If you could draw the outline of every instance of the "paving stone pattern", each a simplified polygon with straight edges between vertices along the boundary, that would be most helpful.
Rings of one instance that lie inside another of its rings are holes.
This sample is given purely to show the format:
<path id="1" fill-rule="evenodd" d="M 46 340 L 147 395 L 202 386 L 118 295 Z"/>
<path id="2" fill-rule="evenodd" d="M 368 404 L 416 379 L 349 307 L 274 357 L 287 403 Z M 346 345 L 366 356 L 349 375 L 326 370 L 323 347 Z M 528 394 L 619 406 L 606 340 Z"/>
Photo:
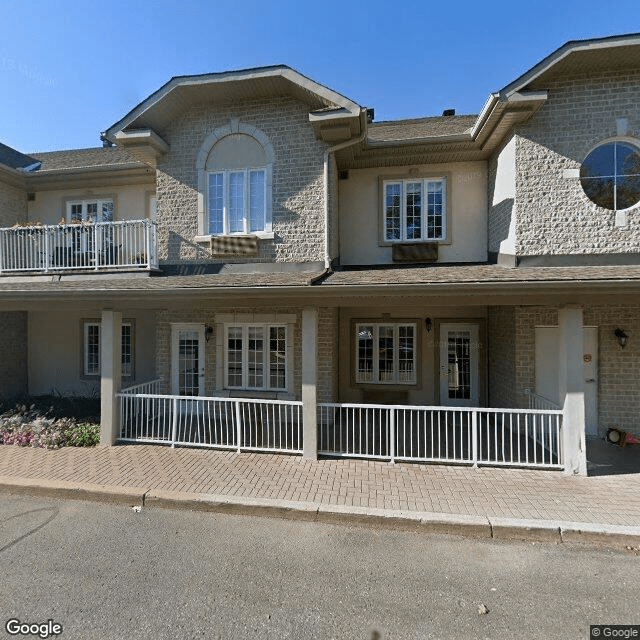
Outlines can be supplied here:
<path id="1" fill-rule="evenodd" d="M 0 476 L 27 479 L 36 479 L 194 493 L 298 501 L 327 505 L 340 505 L 412 511 L 527 519 L 558 520 L 632 526 L 640 526 L 640 474 L 587 477 L 569 477 L 554 471 L 407 464 L 347 459 L 312 461 L 293 456 L 138 445 L 124 445 L 92 449 L 66 448 L 55 451 L 7 446 L 0 446 Z"/>

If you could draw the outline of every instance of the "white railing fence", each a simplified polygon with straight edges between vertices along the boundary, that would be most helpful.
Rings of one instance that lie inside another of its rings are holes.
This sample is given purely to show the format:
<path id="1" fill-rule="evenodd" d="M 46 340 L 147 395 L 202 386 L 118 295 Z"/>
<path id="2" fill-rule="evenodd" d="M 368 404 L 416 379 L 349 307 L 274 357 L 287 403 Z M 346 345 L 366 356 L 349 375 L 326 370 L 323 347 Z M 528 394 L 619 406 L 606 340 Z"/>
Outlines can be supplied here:
<path id="1" fill-rule="evenodd" d="M 4 228 L 0 229 L 0 273 L 35 271 L 40 272 L 114 268 L 133 268 L 154 269 L 158 267 L 157 256 L 157 224 L 149 220 L 134 220 L 128 221 L 87 223 Z"/>
<path id="2" fill-rule="evenodd" d="M 524 389 L 524 395 L 528 397 L 529 405 L 529 409 L 552 410 L 557 410 L 562 409 L 560 405 L 541 395 L 535 393 L 529 389 Z"/>
<path id="3" fill-rule="evenodd" d="M 318 450 L 324 455 L 422 462 L 461 463 L 477 465 L 562 468 L 561 434 L 562 411 L 551 410 L 499 409 L 399 406 L 326 403 L 318 406 Z"/>
<path id="4" fill-rule="evenodd" d="M 302 403 L 298 401 L 286 401 L 161 395 L 153 392 L 141 392 L 134 387 L 120 392 L 121 441 L 141 442 L 234 449 L 238 451 L 264 451 L 288 453 L 302 453 Z"/>
<path id="5" fill-rule="evenodd" d="M 130 395 L 141 394 L 159 394 L 162 390 L 164 382 L 160 377 L 151 381 L 136 384 L 121 390 L 119 394 L 126 394 Z"/>
<path id="6" fill-rule="evenodd" d="M 555 409 L 513 409 L 371 405 L 335 403 L 318 404 L 318 453 L 322 455 L 400 461 L 563 469 L 562 440 L 562 411 Z M 221 448 L 242 451 L 258 451 L 302 453 L 302 402 L 288 401 L 163 395 L 163 380 L 157 379 L 124 389 L 119 393 L 121 426 L 120 441 Z"/>

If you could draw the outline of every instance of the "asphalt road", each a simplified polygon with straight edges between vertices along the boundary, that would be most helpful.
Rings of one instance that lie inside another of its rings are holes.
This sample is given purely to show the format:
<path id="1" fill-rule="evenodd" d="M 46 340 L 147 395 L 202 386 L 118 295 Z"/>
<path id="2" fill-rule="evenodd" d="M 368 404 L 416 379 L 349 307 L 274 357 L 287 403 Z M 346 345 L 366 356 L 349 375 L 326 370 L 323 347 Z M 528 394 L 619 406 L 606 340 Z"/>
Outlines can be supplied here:
<path id="1" fill-rule="evenodd" d="M 589 624 L 640 624 L 640 556 L 637 551 L 600 549 L 579 546 L 481 540 L 263 518 L 144 508 L 139 514 L 128 507 L 76 501 L 59 501 L 0 494 L 1 637 L 34 638 L 39 636 L 9 635 L 4 626 L 12 618 L 24 623 L 41 623 L 51 620 L 62 625 L 62 640 L 234 638 L 353 639 L 517 639 L 589 638 Z M 489 613 L 478 613 L 483 604 Z"/>

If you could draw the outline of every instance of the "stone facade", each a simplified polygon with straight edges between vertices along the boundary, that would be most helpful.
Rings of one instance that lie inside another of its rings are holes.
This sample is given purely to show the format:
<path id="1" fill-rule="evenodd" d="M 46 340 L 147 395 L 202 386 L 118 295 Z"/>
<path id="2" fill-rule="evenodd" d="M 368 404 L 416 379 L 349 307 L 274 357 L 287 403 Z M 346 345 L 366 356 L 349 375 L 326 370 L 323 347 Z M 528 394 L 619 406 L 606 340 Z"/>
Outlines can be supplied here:
<path id="1" fill-rule="evenodd" d="M 576 173 L 587 154 L 597 145 L 620 134 L 619 119 L 624 119 L 625 139 L 640 143 L 640 71 L 592 74 L 560 79 L 547 83 L 548 100 L 539 112 L 526 124 L 517 128 L 516 165 L 517 255 L 617 254 L 624 253 L 638 253 L 640 249 L 640 211 L 637 207 L 628 211 L 626 226 L 616 226 L 616 214 L 593 204 L 584 193 Z"/>
<path id="2" fill-rule="evenodd" d="M 608 428 L 616 426 L 638 433 L 638 416 L 640 412 L 640 371 L 637 364 L 640 359 L 640 310 L 640 305 L 588 305 L 584 307 L 583 322 L 585 326 L 594 326 L 598 328 L 598 420 L 600 433 L 604 433 Z M 495 363 L 489 369 L 490 378 L 497 376 L 496 380 L 490 379 L 490 388 L 497 387 L 493 397 L 501 400 L 505 390 L 512 395 L 505 406 L 526 407 L 529 401 L 523 394 L 524 389 L 535 389 L 535 326 L 558 326 L 558 309 L 553 307 L 517 307 L 511 308 L 514 319 L 515 383 L 510 387 L 502 375 L 500 367 Z M 614 335 L 615 328 L 623 328 L 630 338 L 624 350 L 620 347 Z M 502 308 L 496 308 L 495 318 Z M 497 336 L 500 330 L 493 329 Z"/>
<path id="3" fill-rule="evenodd" d="M 9 227 L 19 221 L 23 221 L 27 219 L 27 197 L 25 189 L 20 187 L 14 186 L 2 180 L 2 176 L 0 176 L 0 227 Z"/>
<path id="4" fill-rule="evenodd" d="M 512 407 L 516 392 L 516 367 L 515 316 L 514 307 L 501 306 L 488 308 L 487 326 L 488 356 L 488 406 L 493 407 Z"/>
<path id="5" fill-rule="evenodd" d="M 205 344 L 205 394 L 217 396 L 224 387 L 224 381 L 219 379 L 218 358 L 223 336 L 218 334 L 216 317 L 220 315 L 235 314 L 241 316 L 254 315 L 256 322 L 264 322 L 263 318 L 267 315 L 275 319 L 279 316 L 294 315 L 295 321 L 292 326 L 293 335 L 289 337 L 289 343 L 293 348 L 293 356 L 292 387 L 285 396 L 301 400 L 302 378 L 302 340 L 301 327 L 302 309 L 298 307 L 220 307 L 208 304 L 200 304 L 188 309 L 167 309 L 158 313 L 158 321 L 156 327 L 156 359 L 158 376 L 164 380 L 166 392 L 170 392 L 171 368 L 171 324 L 176 323 L 193 323 L 209 326 L 214 330 Z M 317 395 L 319 403 L 335 401 L 337 396 L 338 343 L 338 313 L 336 308 L 320 308 L 318 316 L 318 376 Z M 274 392 L 251 392 L 250 397 L 272 397 Z"/>
<path id="6" fill-rule="evenodd" d="M 338 372 L 340 355 L 339 344 L 339 308 L 320 308 L 318 315 L 318 325 L 317 398 L 318 402 L 338 402 Z"/>
<path id="7" fill-rule="evenodd" d="M 317 140 L 308 120 L 309 107 L 289 96 L 269 99 L 241 100 L 230 103 L 203 104 L 190 108 L 160 133 L 170 146 L 165 162 L 157 168 L 157 188 L 160 262 L 176 264 L 182 261 L 219 262 L 205 245 L 193 242 L 198 230 L 198 184 L 197 159 L 203 143 L 212 132 L 237 120 L 244 126 L 257 128 L 269 140 L 275 154 L 272 177 L 272 204 L 273 240 L 259 240 L 259 257 L 225 257 L 224 262 L 308 262 L 324 260 L 324 180 L 323 153 L 326 146 Z"/>
<path id="8" fill-rule="evenodd" d="M 4 400 L 16 398 L 27 393 L 28 377 L 28 347 L 27 312 L 16 311 L 18 312 L 0 312 L 0 352 L 2 356 L 0 360 L 0 398 Z"/>

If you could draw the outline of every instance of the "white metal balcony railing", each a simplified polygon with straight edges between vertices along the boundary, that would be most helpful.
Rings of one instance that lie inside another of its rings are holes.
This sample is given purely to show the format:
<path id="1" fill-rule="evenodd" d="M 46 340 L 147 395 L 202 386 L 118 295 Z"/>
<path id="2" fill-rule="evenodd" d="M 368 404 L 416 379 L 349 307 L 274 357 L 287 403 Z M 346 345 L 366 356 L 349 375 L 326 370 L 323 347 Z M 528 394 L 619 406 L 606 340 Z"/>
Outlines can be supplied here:
<path id="1" fill-rule="evenodd" d="M 421 462 L 462 463 L 476 465 L 563 468 L 561 444 L 562 411 L 557 410 L 544 410 L 370 405 L 330 403 L 318 406 L 319 453 L 327 455 Z"/>
<path id="2" fill-rule="evenodd" d="M 34 226 L 4 228 L 0 229 L 0 273 L 68 271 L 75 270 L 130 269 L 137 268 L 150 270 L 158 267 L 157 256 L 157 224 L 149 220 L 126 221 Z"/>
<path id="3" fill-rule="evenodd" d="M 324 403 L 318 405 L 318 451 L 320 455 L 416 462 L 456 463 L 493 466 L 512 466 L 555 469 L 563 469 L 562 438 L 562 411 L 555 409 L 509 409 L 375 405 Z M 302 453 L 302 402 L 286 401 L 178 396 L 160 394 L 161 380 L 155 380 L 122 390 L 120 394 L 121 441 L 196 446 L 251 451 Z"/>
<path id="4" fill-rule="evenodd" d="M 125 389 L 120 393 L 121 441 L 125 441 L 231 449 L 242 451 L 263 451 L 289 453 L 302 453 L 302 403 L 298 401 L 285 401 L 164 395 L 156 393 L 162 381 L 157 380 L 152 382 Z"/>

